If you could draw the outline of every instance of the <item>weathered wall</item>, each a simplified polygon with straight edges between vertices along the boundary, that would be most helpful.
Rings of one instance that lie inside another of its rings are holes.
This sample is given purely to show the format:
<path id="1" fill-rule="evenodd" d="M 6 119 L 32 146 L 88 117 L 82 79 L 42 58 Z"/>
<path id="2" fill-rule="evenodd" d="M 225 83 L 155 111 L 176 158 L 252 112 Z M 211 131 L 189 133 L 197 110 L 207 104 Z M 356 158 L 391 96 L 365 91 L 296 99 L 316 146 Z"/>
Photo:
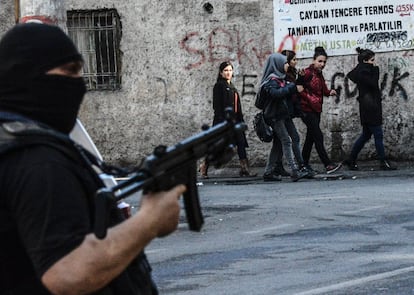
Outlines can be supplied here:
<path id="1" fill-rule="evenodd" d="M 9 28 L 14 25 L 15 21 L 15 16 L 14 5 L 13 1 L 7 0 L 0 0 L 0 36 L 2 36 L 5 31 Z"/>
<path id="2" fill-rule="evenodd" d="M 273 0 L 254 1 L 242 0 L 225 1 L 177 0 L 151 1 L 95 1 L 67 0 L 67 9 L 85 9 L 116 8 L 121 17 L 122 27 L 121 47 L 123 54 L 122 89 L 114 92 L 88 92 L 81 111 L 82 120 L 104 157 L 111 162 L 122 163 L 136 163 L 160 143 L 170 145 L 199 131 L 201 124 L 212 122 L 212 89 L 217 76 L 217 67 L 222 60 L 231 59 L 235 67 L 235 83 L 241 95 L 246 121 L 249 125 L 248 138 L 250 144 L 249 153 L 252 164 L 263 165 L 271 145 L 262 143 L 256 139 L 252 129 L 252 119 L 257 111 L 253 105 L 255 86 L 260 78 L 266 57 L 273 51 Z M 414 159 L 413 137 L 414 109 L 412 102 L 414 98 L 414 51 L 401 51 L 376 55 L 380 68 L 384 99 L 384 120 L 386 154 L 395 159 Z M 326 145 L 333 158 L 339 159 L 348 151 L 360 130 L 355 86 L 343 77 L 356 63 L 356 55 L 330 58 L 324 73 L 327 83 L 338 89 L 339 98 L 325 98 L 322 121 Z M 361 154 L 361 158 L 371 158 L 375 150 L 371 143 Z M 209 2 L 214 9 L 211 14 L 202 6 Z M 300 60 L 299 67 L 307 66 L 312 60 Z M 297 124 L 303 136 L 303 124 L 298 120 Z M 313 158 L 317 160 L 316 151 Z"/>
<path id="3" fill-rule="evenodd" d="M 256 83 L 266 57 L 272 50 L 273 37 L 272 20 L 272 1 L 246 1 L 239 3 L 232 3 L 224 1 L 210 1 L 214 11 L 210 15 L 202 6 L 208 1 L 170 1 L 142 1 L 116 2 L 115 6 L 121 17 L 122 26 L 123 78 L 122 90 L 115 92 L 93 92 L 88 94 L 82 110 L 82 119 L 104 156 L 109 160 L 127 162 L 136 161 L 149 152 L 158 144 L 172 144 L 199 131 L 203 123 L 212 123 L 212 89 L 216 79 L 218 64 L 225 59 L 230 59 L 234 61 L 236 75 L 235 82 L 240 91 L 251 92 L 255 89 L 248 85 Z M 250 123 L 253 117 L 253 95 L 247 94 L 242 97 L 246 115 L 246 120 Z M 113 7 L 113 2 L 104 2 L 98 6 L 86 6 L 90 8 Z M 69 1 L 68 9 L 85 8 L 85 5 L 74 5 L 74 1 Z M 258 143 L 253 136 L 250 152 L 253 155 Z M 252 77 L 247 76 L 243 87 L 243 78 L 246 74 Z M 259 151 L 264 148 L 260 144 Z"/>

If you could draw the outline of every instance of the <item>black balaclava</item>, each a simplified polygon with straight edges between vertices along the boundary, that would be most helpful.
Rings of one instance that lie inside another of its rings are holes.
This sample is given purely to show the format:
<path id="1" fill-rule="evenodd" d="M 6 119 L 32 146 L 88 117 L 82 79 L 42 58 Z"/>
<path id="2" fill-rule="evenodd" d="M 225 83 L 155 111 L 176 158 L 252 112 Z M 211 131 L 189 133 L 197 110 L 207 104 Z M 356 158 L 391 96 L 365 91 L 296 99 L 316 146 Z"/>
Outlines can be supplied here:
<path id="1" fill-rule="evenodd" d="M 51 127 L 61 132 L 68 134 L 74 126 L 81 102 L 86 91 L 85 84 L 83 78 L 74 78 L 58 75 L 46 75 L 47 71 L 61 65 L 74 61 L 82 61 L 82 57 L 71 40 L 59 27 L 50 25 L 34 23 L 17 24 L 3 36 L 0 42 L 0 110 L 20 114 Z"/>

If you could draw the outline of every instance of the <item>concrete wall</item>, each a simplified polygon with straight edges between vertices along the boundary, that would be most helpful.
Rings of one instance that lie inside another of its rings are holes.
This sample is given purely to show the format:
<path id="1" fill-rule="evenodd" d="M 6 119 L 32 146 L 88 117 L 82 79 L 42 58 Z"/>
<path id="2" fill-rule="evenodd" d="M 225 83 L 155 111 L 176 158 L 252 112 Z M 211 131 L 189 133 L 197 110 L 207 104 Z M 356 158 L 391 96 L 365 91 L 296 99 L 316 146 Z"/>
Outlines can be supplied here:
<path id="1" fill-rule="evenodd" d="M 7 29 L 14 25 L 15 21 L 15 13 L 14 9 L 15 9 L 13 1 L 7 0 L 0 0 L 0 36 L 2 36 Z"/>
<path id="2" fill-rule="evenodd" d="M 67 9 L 88 9 L 115 8 L 121 17 L 122 27 L 121 49 L 123 54 L 122 89 L 114 92 L 95 91 L 87 93 L 81 112 L 82 120 L 106 160 L 120 164 L 135 164 L 158 144 L 170 145 L 199 131 L 202 124 L 212 122 L 212 89 L 215 82 L 219 63 L 224 60 L 232 60 L 235 67 L 235 84 L 241 94 L 245 118 L 250 128 L 247 135 L 250 146 L 248 152 L 252 165 L 264 165 L 271 144 L 260 143 L 252 129 L 252 119 L 257 111 L 253 104 L 256 84 L 260 78 L 266 57 L 273 51 L 273 0 L 250 1 L 246 0 L 231 1 L 213 0 L 113 1 L 67 0 Z M 384 124 L 386 153 L 393 159 L 414 160 L 413 152 L 414 98 L 414 50 L 378 54 L 377 58 L 380 68 L 384 99 Z M 324 72 L 327 83 L 339 90 L 339 98 L 325 98 L 322 122 L 326 146 L 332 157 L 338 161 L 350 148 L 360 131 L 358 108 L 355 98 L 355 86 L 344 79 L 344 75 L 356 64 L 356 56 L 331 57 Z M 371 142 L 361 154 L 362 159 L 374 157 L 375 148 Z M 309 65 L 312 59 L 304 59 L 299 62 L 300 68 Z M 304 125 L 298 120 L 297 125 L 303 137 Z M 319 161 L 315 151 L 312 159 Z"/>
<path id="3" fill-rule="evenodd" d="M 219 62 L 228 59 L 233 60 L 236 74 L 235 84 L 242 93 L 244 75 L 253 75 L 245 81 L 246 91 L 253 92 L 255 87 L 247 87 L 247 84 L 256 84 L 266 57 L 272 50 L 273 45 L 272 12 L 272 1 L 245 1 L 237 3 L 222 1 L 209 1 L 213 8 L 213 13 L 208 13 L 203 6 L 208 1 L 147 1 L 114 2 L 107 1 L 95 6 L 83 4 L 75 5 L 75 1 L 68 1 L 68 9 L 86 8 L 116 8 L 121 17 L 123 64 L 122 90 L 114 92 L 92 92 L 87 95 L 82 111 L 82 119 L 105 158 L 114 161 L 130 163 L 138 161 L 141 157 L 151 152 L 157 144 L 172 144 L 199 131 L 203 123 L 212 123 L 212 89 L 217 77 Z M 253 100 L 255 95 L 247 94 L 242 97 L 246 118 L 250 125 L 254 115 Z M 255 154 L 263 154 L 264 146 L 258 143 L 253 134 L 249 132 L 252 158 L 258 158 Z"/>

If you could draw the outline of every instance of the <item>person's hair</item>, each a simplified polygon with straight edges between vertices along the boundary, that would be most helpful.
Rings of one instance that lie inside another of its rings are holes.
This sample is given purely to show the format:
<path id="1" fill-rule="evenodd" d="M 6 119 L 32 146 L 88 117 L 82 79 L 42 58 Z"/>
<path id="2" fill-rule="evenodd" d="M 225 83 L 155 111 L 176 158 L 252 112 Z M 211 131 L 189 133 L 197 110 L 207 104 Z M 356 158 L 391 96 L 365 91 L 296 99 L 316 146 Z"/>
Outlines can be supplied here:
<path id="1" fill-rule="evenodd" d="M 227 66 L 231 66 L 233 69 L 233 65 L 228 61 L 225 61 L 221 63 L 219 67 L 218 78 L 217 76 L 217 81 L 221 79 L 222 79 L 222 77 L 221 73 Z"/>
<path id="2" fill-rule="evenodd" d="M 281 50 L 281 54 L 286 56 L 287 57 L 287 61 L 288 67 L 286 73 L 286 75 L 289 81 L 295 82 L 296 81 L 297 73 L 297 69 L 291 66 L 290 67 L 290 62 L 296 55 L 296 53 L 294 51 L 285 49 L 287 50 Z"/>
<path id="3" fill-rule="evenodd" d="M 328 58 L 328 56 L 325 50 L 322 46 L 317 46 L 316 48 L 315 46 L 313 58 L 314 60 L 319 56 L 326 56 L 324 57 Z"/>
<path id="4" fill-rule="evenodd" d="M 372 50 L 368 49 L 363 49 L 359 47 L 357 47 L 356 50 L 358 54 L 358 61 L 359 63 L 363 63 L 364 61 L 368 61 L 370 59 L 375 56 L 375 54 Z"/>
<path id="5" fill-rule="evenodd" d="M 296 56 L 296 53 L 294 51 L 285 49 L 286 50 L 282 50 L 281 53 L 282 54 L 286 56 L 287 57 L 287 61 L 290 65 L 290 61 Z"/>

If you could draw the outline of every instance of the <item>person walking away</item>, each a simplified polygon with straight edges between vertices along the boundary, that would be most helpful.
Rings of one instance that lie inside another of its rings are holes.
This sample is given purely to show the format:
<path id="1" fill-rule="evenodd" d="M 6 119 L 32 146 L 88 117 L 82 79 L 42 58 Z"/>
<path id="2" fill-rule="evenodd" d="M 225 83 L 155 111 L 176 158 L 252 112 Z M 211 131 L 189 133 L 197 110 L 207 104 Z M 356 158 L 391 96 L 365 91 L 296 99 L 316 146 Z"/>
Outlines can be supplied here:
<path id="1" fill-rule="evenodd" d="M 316 47 L 314 51 L 313 60 L 312 64 L 307 67 L 304 71 L 303 78 L 303 82 L 304 90 L 299 94 L 301 99 L 301 107 L 303 115 L 302 120 L 306 126 L 306 136 L 302 150 L 302 154 L 305 164 L 310 171 L 314 171 L 313 170 L 309 163 L 311 152 L 314 144 L 319 157 L 323 164 L 328 174 L 335 172 L 341 167 L 341 164 L 336 164 L 331 161 L 326 151 L 324 144 L 324 139 L 323 134 L 320 128 L 320 124 L 323 100 L 323 96 L 335 96 L 337 92 L 333 89 L 328 89 L 323 74 L 323 70 L 326 65 L 328 56 L 323 47 Z"/>
<path id="2" fill-rule="evenodd" d="M 151 269 L 143 250 L 154 238 L 165 236 L 174 231 L 178 225 L 180 208 L 179 197 L 186 189 L 184 185 L 180 185 L 166 192 L 150 193 L 142 196 L 139 211 L 124 221 L 115 203 L 108 209 L 110 225 L 105 238 L 99 239 L 93 234 L 95 211 L 95 192 L 104 185 L 87 156 L 86 152 L 69 138 L 69 134 L 74 126 L 86 88 L 81 72 L 83 64 L 82 57 L 69 37 L 57 26 L 33 23 L 15 25 L 0 40 L 0 166 L 0 235 L 2 239 L 0 246 L 0 294 L 92 294 L 135 295 L 139 294 L 154 295 L 158 293 L 151 276 Z"/>
<path id="3" fill-rule="evenodd" d="M 236 88 L 232 82 L 233 74 L 233 66 L 230 62 L 226 61 L 220 64 L 219 67 L 217 79 L 213 89 L 213 107 L 214 111 L 213 126 L 226 120 L 225 109 L 230 107 L 234 111 L 236 123 L 244 122 L 242 107 L 239 94 Z M 240 169 L 239 174 L 241 177 L 252 176 L 252 177 L 258 175 L 251 172 L 249 166 L 246 149 L 248 147 L 248 143 L 244 131 L 238 139 L 237 137 L 237 151 L 240 163 Z M 202 178 L 208 178 L 208 170 L 209 164 L 206 158 L 201 163 L 199 169 Z"/>
<path id="4" fill-rule="evenodd" d="M 381 91 L 379 87 L 379 68 L 375 63 L 375 53 L 369 49 L 361 49 L 359 46 L 356 50 L 358 54 L 358 65 L 346 75 L 352 82 L 356 83 L 358 90 L 358 95 L 357 99 L 359 103 L 360 120 L 362 127 L 362 133 L 354 143 L 349 157 L 343 163 L 351 170 L 358 170 L 358 166 L 356 161 L 359 153 L 373 135 L 376 149 L 380 164 L 380 169 L 385 170 L 395 170 L 396 167 L 391 166 L 389 162 L 386 160 L 383 141 L 383 133 L 382 122 L 383 124 Z"/>
<path id="5" fill-rule="evenodd" d="M 304 170 L 300 170 L 295 158 L 300 158 L 300 149 L 292 149 L 292 137 L 298 134 L 290 114 L 288 105 L 292 95 L 298 92 L 297 86 L 293 83 L 289 83 L 284 79 L 286 78 L 285 67 L 287 60 L 286 56 L 279 53 L 275 53 L 270 55 L 266 61 L 258 93 L 262 93 L 267 96 L 268 102 L 264 109 L 264 117 L 267 123 L 272 127 L 275 137 L 279 138 L 282 145 L 283 155 L 285 156 L 291 171 L 291 177 L 292 181 L 297 181 L 302 178 L 307 176 L 308 172 Z M 272 147 L 266 165 L 263 177 L 265 181 L 276 181 L 280 180 L 279 175 L 274 172 L 274 165 L 278 151 L 277 150 L 277 141 L 273 140 Z M 297 157 L 294 156 L 296 151 Z M 264 91 L 261 90 L 264 86 Z"/>

